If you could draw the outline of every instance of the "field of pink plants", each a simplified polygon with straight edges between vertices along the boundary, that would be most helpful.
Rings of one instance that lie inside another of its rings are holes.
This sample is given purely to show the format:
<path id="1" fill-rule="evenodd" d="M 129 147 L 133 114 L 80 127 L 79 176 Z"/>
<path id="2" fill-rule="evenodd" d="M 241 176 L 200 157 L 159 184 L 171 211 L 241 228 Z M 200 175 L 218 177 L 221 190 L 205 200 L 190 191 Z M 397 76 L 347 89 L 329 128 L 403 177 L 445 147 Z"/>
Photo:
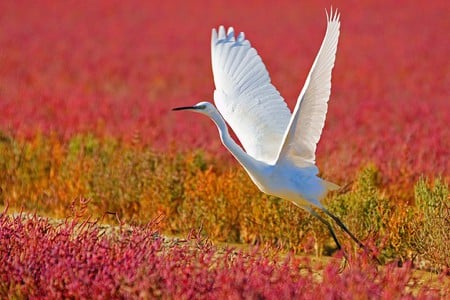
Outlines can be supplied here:
<path id="1" fill-rule="evenodd" d="M 287 204 L 259 194 L 220 142 L 216 129 L 207 118 L 187 113 L 173 113 L 170 108 L 212 100 L 214 87 L 210 62 L 210 29 L 223 24 L 244 32 L 263 58 L 273 81 L 292 109 L 322 40 L 326 26 L 325 9 L 331 8 L 328 1 L 187 1 L 81 1 L 0 1 L 0 207 L 10 207 L 0 217 L 0 298 L 83 298 L 93 296 L 101 298 L 268 298 L 350 298 L 438 298 L 450 293 L 448 248 L 450 156 L 450 47 L 447 36 L 450 29 L 448 1 L 336 1 L 331 4 L 341 12 L 341 32 L 326 123 L 316 158 L 323 176 L 347 188 L 325 201 L 359 235 L 375 242 L 387 267 L 376 267 L 363 255 L 350 258 L 350 266 L 341 273 L 335 259 L 320 265 L 304 258 L 277 252 L 274 247 L 310 254 L 330 254 L 327 231 Z M 99 219 L 113 211 L 133 223 L 132 232 L 121 228 L 114 235 L 87 221 L 59 223 L 36 218 L 26 219 L 10 216 L 16 210 L 65 219 L 72 216 L 74 199 L 83 199 L 82 219 Z M 185 235 L 200 226 L 206 235 L 221 242 L 269 244 L 269 250 L 224 250 L 197 234 L 190 234 L 185 243 L 166 245 L 159 234 Z M 415 257 L 445 274 L 431 282 L 414 277 Z M 165 217 L 161 224 L 141 225 L 160 215 Z M 397 259 L 405 264 L 400 268 L 394 267 Z"/>
<path id="2" fill-rule="evenodd" d="M 254 248 L 249 252 L 238 251 L 230 248 L 218 249 L 194 231 L 184 239 L 164 245 L 164 241 L 157 233 L 157 222 L 152 222 L 140 228 L 120 228 L 115 235 L 105 235 L 106 229 L 89 222 L 64 221 L 56 227 L 49 224 L 48 220 L 31 217 L 27 220 L 19 215 L 13 218 L 1 214 L 0 219 L 0 281 L 0 293 L 1 297 L 59 299 L 65 298 L 86 299 L 140 298 L 187 299 L 197 298 L 216 299 L 282 299 L 353 298 L 408 299 L 414 297 L 429 299 L 443 297 L 448 290 L 436 288 L 446 282 L 442 276 L 432 284 L 411 276 L 411 265 L 398 268 L 394 263 L 379 271 L 368 256 L 351 257 L 349 263 L 358 267 L 340 271 L 338 263 L 332 263 L 322 266 L 323 270 L 318 274 L 317 265 L 307 258 L 299 258 L 289 255 L 282 257 L 270 249 L 271 255 L 261 249 Z"/>
<path id="3" fill-rule="evenodd" d="M 303 3 L 288 1 L 275 5 L 268 1 L 217 1 L 163 2 L 141 1 L 98 1 L 89 4 L 76 1 L 3 1 L 0 5 L 0 112 L 0 129 L 23 136 L 34 135 L 37 131 L 54 132 L 64 138 L 82 131 L 89 131 L 129 139 L 138 131 L 145 142 L 159 149 L 164 149 L 174 141 L 182 149 L 201 147 L 228 157 L 218 139 L 216 130 L 207 119 L 187 114 L 174 115 L 169 109 L 175 106 L 212 99 L 213 83 L 210 62 L 209 40 L 211 28 L 224 24 L 245 32 L 265 61 L 273 81 L 292 108 L 322 40 L 326 23 L 324 9 L 331 5 L 326 0 Z M 399 176 L 417 178 L 420 174 L 448 176 L 450 165 L 450 111 L 448 101 L 448 88 L 450 84 L 448 52 L 449 45 L 445 37 L 449 29 L 447 1 L 384 2 L 366 1 L 357 4 L 346 1 L 338 1 L 332 4 L 342 12 L 342 31 L 333 78 L 332 93 L 326 125 L 318 150 L 318 161 L 326 173 L 344 182 L 363 162 L 374 161 L 390 181 L 398 181 Z"/>

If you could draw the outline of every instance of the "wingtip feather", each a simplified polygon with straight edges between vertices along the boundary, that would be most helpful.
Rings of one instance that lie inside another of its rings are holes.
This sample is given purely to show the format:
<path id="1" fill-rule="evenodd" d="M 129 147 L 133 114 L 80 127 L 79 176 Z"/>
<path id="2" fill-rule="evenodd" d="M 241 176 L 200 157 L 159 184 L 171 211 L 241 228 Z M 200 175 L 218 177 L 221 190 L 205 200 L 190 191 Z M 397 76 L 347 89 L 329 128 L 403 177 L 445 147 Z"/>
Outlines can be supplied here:
<path id="1" fill-rule="evenodd" d="M 217 41 L 218 41 L 225 37 L 225 30 L 223 25 L 220 25 L 217 30 Z"/>
<path id="2" fill-rule="evenodd" d="M 327 9 L 325 9 L 327 20 L 328 23 L 337 22 L 341 21 L 340 20 L 340 13 L 338 9 L 336 8 L 333 12 L 333 7 L 331 6 L 329 15 Z"/>
<path id="3" fill-rule="evenodd" d="M 237 38 L 237 41 L 240 42 L 241 42 L 245 40 L 245 36 L 244 32 L 240 32 Z"/>
<path id="4" fill-rule="evenodd" d="M 216 28 L 212 28 L 211 38 L 211 42 L 214 44 L 217 40 L 217 32 Z"/>
<path id="5" fill-rule="evenodd" d="M 235 41 L 235 36 L 234 29 L 233 27 L 229 27 L 227 31 L 227 40 L 234 41 Z"/>

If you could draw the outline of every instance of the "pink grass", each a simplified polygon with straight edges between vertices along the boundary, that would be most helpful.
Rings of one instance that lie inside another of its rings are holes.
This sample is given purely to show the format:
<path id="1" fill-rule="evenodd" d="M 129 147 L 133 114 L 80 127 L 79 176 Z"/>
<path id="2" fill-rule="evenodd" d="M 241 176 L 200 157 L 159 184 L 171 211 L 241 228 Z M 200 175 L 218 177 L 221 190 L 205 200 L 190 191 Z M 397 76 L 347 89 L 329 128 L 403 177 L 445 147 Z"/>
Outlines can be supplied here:
<path id="1" fill-rule="evenodd" d="M 92 223 L 65 220 L 58 225 L 50 224 L 48 220 L 36 217 L 26 218 L 22 215 L 13 217 L 2 214 L 0 220 L 0 298 L 18 297 L 23 298 L 87 298 L 106 299 L 129 298 L 150 298 L 157 297 L 183 299 L 215 299 L 222 298 L 234 299 L 247 298 L 281 299 L 346 298 L 411 298 L 413 294 L 429 299 L 436 298 L 450 288 L 440 283 L 438 289 L 412 281 L 412 271 L 409 264 L 401 268 L 391 265 L 379 270 L 364 254 L 350 259 L 350 266 L 339 274 L 339 260 L 328 262 L 320 272 L 317 264 L 306 258 L 299 258 L 288 255 L 284 258 L 276 253 L 258 250 L 236 251 L 232 249 L 221 250 L 194 232 L 187 239 L 176 242 L 165 241 L 156 233 L 157 223 L 153 222 L 144 227 L 120 228 L 113 233 Z"/>
<path id="2" fill-rule="evenodd" d="M 39 132 L 54 132 L 65 138 L 79 132 L 89 131 L 129 139 L 138 131 L 143 140 L 162 150 L 175 140 L 177 148 L 191 149 L 199 146 L 230 158 L 221 145 L 215 129 L 207 119 L 188 114 L 173 114 L 170 107 L 211 99 L 213 89 L 209 53 L 210 29 L 220 24 L 234 25 L 237 30 L 244 30 L 264 59 L 276 85 L 292 107 L 320 44 L 325 26 L 324 8 L 329 8 L 329 1 L 305 2 L 289 1 L 276 5 L 272 2 L 236 1 L 200 1 L 155 3 L 147 1 L 96 1 L 88 4 L 77 1 L 3 1 L 0 5 L 0 130 L 26 136 Z M 421 174 L 433 175 L 444 174 L 450 169 L 450 116 L 448 87 L 450 83 L 448 55 L 450 48 L 445 36 L 450 29 L 447 14 L 447 1 L 429 1 L 402 3 L 391 1 L 376 4 L 366 1 L 357 3 L 343 2 L 334 3 L 342 13 L 342 32 L 333 79 L 333 87 L 327 123 L 318 151 L 318 161 L 327 174 L 342 182 L 365 162 L 374 161 L 390 181 L 414 181 Z"/>
<path id="3" fill-rule="evenodd" d="M 275 5 L 270 1 L 200 1 L 156 3 L 152 1 L 91 1 L 0 1 L 0 131 L 27 138 L 41 132 L 45 134 L 55 133 L 64 140 L 82 131 L 131 139 L 138 131 L 144 142 L 164 151 L 171 144 L 180 149 L 203 147 L 228 158 L 209 120 L 188 114 L 176 115 L 169 111 L 171 107 L 211 99 L 213 89 L 209 53 L 210 28 L 223 24 L 245 31 L 262 56 L 276 85 L 292 107 L 320 44 L 325 26 L 324 8 L 330 7 L 327 1 L 310 2 L 288 1 Z M 291 257 L 285 260 L 270 258 L 257 250 L 253 253 L 229 251 L 223 254 L 215 247 L 193 239 L 199 246 L 193 249 L 191 242 L 168 247 L 157 237 L 155 224 L 121 231 L 116 235 L 101 234 L 102 230 L 94 224 L 67 221 L 56 227 L 44 219 L 8 217 L 3 214 L 0 218 L 0 298 L 136 298 L 141 297 L 194 298 L 351 298 L 411 298 L 411 279 L 410 266 L 377 270 L 363 257 L 353 257 L 352 266 L 340 274 L 335 263 L 325 265 L 320 283 L 308 260 Z M 450 113 L 448 89 L 450 85 L 447 36 L 449 29 L 447 1 L 407 2 L 389 1 L 381 2 L 335 3 L 342 13 L 342 36 L 339 46 L 328 117 L 322 140 L 318 148 L 318 161 L 326 174 L 343 184 L 364 162 L 373 161 L 379 166 L 387 181 L 400 184 L 413 182 L 420 174 L 448 176 L 450 166 Z M 427 285 L 416 294 L 423 298 L 437 298 L 440 292 Z M 441 287 L 441 296 L 449 293 L 448 285 Z"/>

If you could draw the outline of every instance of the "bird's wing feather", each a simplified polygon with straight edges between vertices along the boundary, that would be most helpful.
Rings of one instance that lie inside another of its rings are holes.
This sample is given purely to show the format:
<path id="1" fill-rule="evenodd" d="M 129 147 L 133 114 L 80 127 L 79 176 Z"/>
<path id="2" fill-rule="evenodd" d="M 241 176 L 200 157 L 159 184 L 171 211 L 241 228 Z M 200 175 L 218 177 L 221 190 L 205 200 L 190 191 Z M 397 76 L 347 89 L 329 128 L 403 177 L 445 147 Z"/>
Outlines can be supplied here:
<path id="1" fill-rule="evenodd" d="M 282 143 L 279 152 L 277 163 L 281 163 L 285 161 L 292 163 L 300 167 L 310 166 L 315 164 L 315 151 L 323 129 L 328 106 L 327 103 L 329 99 L 331 86 L 331 75 L 334 64 L 338 41 L 340 24 L 338 11 L 331 12 L 329 17 L 327 13 L 327 28 L 323 42 L 300 94 Z"/>
<path id="2" fill-rule="evenodd" d="M 212 67 L 215 85 L 214 100 L 219 111 L 238 137 L 247 153 L 256 159 L 270 163 L 274 163 L 277 157 L 282 139 L 290 119 L 290 112 L 284 100 L 276 89 L 271 83 L 269 75 L 258 53 L 251 45 L 242 32 L 235 38 L 234 29 L 230 27 L 226 33 L 224 27 L 220 26 L 218 31 L 213 28 L 211 43 Z"/>

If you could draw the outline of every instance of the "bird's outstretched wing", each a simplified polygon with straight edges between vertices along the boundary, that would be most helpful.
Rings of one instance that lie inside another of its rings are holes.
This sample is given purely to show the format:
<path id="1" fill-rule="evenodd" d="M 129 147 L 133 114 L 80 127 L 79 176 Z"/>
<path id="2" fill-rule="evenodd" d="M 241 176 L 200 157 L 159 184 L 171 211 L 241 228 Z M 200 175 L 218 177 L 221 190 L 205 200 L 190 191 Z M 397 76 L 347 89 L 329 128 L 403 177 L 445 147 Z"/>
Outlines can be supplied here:
<path id="1" fill-rule="evenodd" d="M 225 32 L 224 26 L 220 26 L 218 30 L 213 29 L 211 43 L 212 67 L 215 85 L 214 100 L 218 109 L 238 137 L 247 153 L 258 160 L 270 163 L 275 163 L 283 137 L 290 119 L 290 112 L 284 100 L 276 89 L 271 83 L 269 75 L 258 53 L 251 45 L 242 32 L 236 38 L 232 26 Z"/>
<path id="2" fill-rule="evenodd" d="M 277 163 L 281 163 L 284 161 L 294 164 L 300 167 L 305 167 L 315 165 L 315 151 L 323 129 L 328 106 L 327 103 L 329 99 L 331 86 L 331 75 L 334 64 L 338 41 L 340 24 L 338 11 L 331 11 L 329 17 L 327 13 L 327 27 L 324 39 L 302 90 L 300 94 L 282 143 L 279 152 Z"/>

